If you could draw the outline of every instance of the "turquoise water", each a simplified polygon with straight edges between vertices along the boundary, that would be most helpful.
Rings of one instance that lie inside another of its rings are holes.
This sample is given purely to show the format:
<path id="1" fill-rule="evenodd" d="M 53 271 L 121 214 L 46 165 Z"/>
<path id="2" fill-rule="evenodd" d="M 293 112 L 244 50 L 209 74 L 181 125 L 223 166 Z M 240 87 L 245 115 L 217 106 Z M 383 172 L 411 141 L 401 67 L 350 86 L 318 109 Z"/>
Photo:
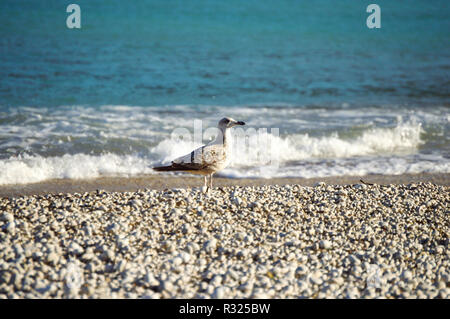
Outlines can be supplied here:
<path id="1" fill-rule="evenodd" d="M 447 103 L 450 96 L 449 70 L 450 10 L 448 1 L 378 1 L 382 11 L 382 29 L 368 29 L 365 23 L 367 3 L 362 1 L 207 1 L 98 1 L 79 1 L 82 17 L 82 28 L 76 31 L 65 26 L 67 1 L 4 1 L 0 3 L 0 35 L 1 57 L 0 68 L 1 104 L 51 107 L 63 105 L 145 105 L 201 104 L 234 105 L 281 102 L 297 104 L 358 101 L 364 103 Z"/>
<path id="2" fill-rule="evenodd" d="M 194 118 L 206 120 L 205 125 L 213 126 L 222 115 L 230 115 L 246 121 L 251 127 L 279 127 L 284 148 L 280 149 L 281 167 L 272 176 L 321 176 L 358 173 L 450 172 L 449 156 L 450 86 L 450 7 L 448 1 L 377 1 L 381 8 L 381 29 L 368 29 L 366 23 L 368 2 L 347 0 L 337 1 L 131 1 L 73 1 L 81 6 L 81 29 L 67 29 L 66 1 L 4 1 L 0 3 L 0 169 L 0 183 L 29 182 L 55 177 L 71 178 L 104 175 L 149 173 L 148 167 L 178 154 L 175 150 L 187 150 L 194 145 L 168 142 L 171 130 L 181 125 L 191 130 Z M 249 159 L 244 165 L 237 163 L 223 174 L 230 176 L 263 176 L 257 170 L 261 163 Z M 88 173 L 72 167 L 81 160 L 87 163 L 96 163 Z"/>

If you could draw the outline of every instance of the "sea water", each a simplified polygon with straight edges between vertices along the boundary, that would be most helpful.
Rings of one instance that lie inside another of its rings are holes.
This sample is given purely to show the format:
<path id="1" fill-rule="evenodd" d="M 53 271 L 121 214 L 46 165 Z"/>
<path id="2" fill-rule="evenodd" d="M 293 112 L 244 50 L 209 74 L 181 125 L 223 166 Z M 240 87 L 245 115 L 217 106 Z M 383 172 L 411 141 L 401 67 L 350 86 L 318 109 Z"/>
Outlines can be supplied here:
<path id="1" fill-rule="evenodd" d="M 230 177 L 314 177 L 348 175 L 419 173 L 425 172 L 450 173 L 450 26 L 448 1 L 378 1 L 381 11 L 381 29 L 369 29 L 366 24 L 368 3 L 348 0 L 338 1 L 174 1 L 71 1 L 81 8 L 81 29 L 69 29 L 66 24 L 68 3 L 61 1 L 2 1 L 0 5 L 0 184 L 26 183 L 55 178 L 93 178 L 101 176 L 132 176 L 152 173 L 151 166 L 168 163 L 175 157 L 186 154 L 201 143 L 193 139 L 174 139 L 172 133 L 180 127 L 194 133 L 194 120 L 202 120 L 202 128 L 214 127 L 222 116 L 229 116 L 246 122 L 247 136 L 236 139 L 232 163 L 220 174 Z M 268 129 L 262 140 L 260 128 Z M 210 141 L 205 134 L 202 143 Z"/>

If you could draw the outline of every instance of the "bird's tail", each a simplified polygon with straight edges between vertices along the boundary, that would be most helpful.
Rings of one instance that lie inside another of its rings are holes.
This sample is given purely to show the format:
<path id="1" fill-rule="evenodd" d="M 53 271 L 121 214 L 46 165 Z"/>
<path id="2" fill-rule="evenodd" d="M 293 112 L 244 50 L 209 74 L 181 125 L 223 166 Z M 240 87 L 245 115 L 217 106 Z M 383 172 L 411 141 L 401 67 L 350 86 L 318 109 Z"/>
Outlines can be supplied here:
<path id="1" fill-rule="evenodd" d="M 153 170 L 158 171 L 178 171 L 183 170 L 179 167 L 175 167 L 172 165 L 170 166 L 165 166 L 157 167 L 153 167 Z"/>
<path id="2" fill-rule="evenodd" d="M 160 166 L 158 167 L 153 167 L 153 170 L 160 172 L 165 172 L 174 171 L 178 170 L 175 167 L 171 166 Z"/>

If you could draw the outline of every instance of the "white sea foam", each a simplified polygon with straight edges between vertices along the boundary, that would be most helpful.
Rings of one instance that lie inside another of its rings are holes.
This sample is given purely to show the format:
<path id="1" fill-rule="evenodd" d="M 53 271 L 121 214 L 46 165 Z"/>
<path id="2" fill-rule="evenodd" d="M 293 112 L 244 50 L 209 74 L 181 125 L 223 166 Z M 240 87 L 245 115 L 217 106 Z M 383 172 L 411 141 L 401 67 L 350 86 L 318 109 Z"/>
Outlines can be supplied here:
<path id="1" fill-rule="evenodd" d="M 418 147 L 422 142 L 420 136 L 423 130 L 420 123 L 406 122 L 408 123 L 399 123 L 395 128 L 373 128 L 363 131 L 360 135 L 350 138 L 340 137 L 336 132 L 328 136 L 312 137 L 307 134 L 296 134 L 283 137 L 273 135 L 268 132 L 264 134 L 254 134 L 238 138 L 234 146 L 233 154 L 239 154 L 234 156 L 231 164 L 233 167 L 256 166 L 272 163 L 283 163 L 314 159 L 348 158 L 352 157 L 397 154 L 408 154 L 416 152 Z"/>
<path id="2" fill-rule="evenodd" d="M 315 177 L 336 175 L 380 173 L 394 174 L 428 172 L 450 172 L 450 163 L 443 158 L 428 158 L 408 160 L 407 154 L 417 157 L 416 150 L 422 142 L 420 138 L 422 129 L 419 123 L 399 123 L 395 128 L 371 128 L 352 138 L 344 138 L 335 133 L 328 136 L 312 137 L 307 134 L 288 135 L 283 137 L 270 134 L 270 131 L 259 135 L 256 130 L 246 136 L 237 135 L 231 166 L 221 174 L 230 177 L 277 177 L 290 176 Z M 150 156 L 105 154 L 96 156 L 83 154 L 67 155 L 57 157 L 23 156 L 0 160 L 0 185 L 38 182 L 49 179 L 66 178 L 72 179 L 93 178 L 101 176 L 152 174 L 151 166 L 160 163 L 169 163 L 172 159 L 188 153 L 193 149 L 202 145 L 189 140 L 179 140 L 165 139 L 150 150 Z"/>
<path id="3" fill-rule="evenodd" d="M 328 136 L 312 137 L 307 134 L 298 134 L 281 137 L 273 135 L 268 132 L 260 134 L 254 131 L 243 136 L 236 134 L 231 165 L 221 173 L 222 176 L 233 177 L 260 177 L 264 178 L 279 177 L 316 177 L 350 175 L 416 173 L 427 172 L 450 172 L 450 162 L 440 155 L 430 156 L 418 153 L 418 149 L 423 142 L 420 137 L 423 132 L 421 124 L 414 121 L 404 122 L 400 121 L 397 126 L 390 128 L 371 128 L 363 131 L 358 135 L 348 138 L 340 137 L 336 132 Z M 189 141 L 179 141 L 168 139 L 158 144 L 152 151 L 164 164 L 177 157 L 186 154 L 199 145 Z"/>
<path id="4" fill-rule="evenodd" d="M 16 184 L 33 183 L 51 179 L 64 179 L 62 178 L 75 179 L 94 178 L 102 176 L 133 175 L 144 173 L 149 173 L 151 169 L 147 160 L 134 156 L 122 156 L 111 154 L 107 154 L 99 156 L 94 156 L 82 154 L 70 155 L 67 154 L 60 157 L 50 157 L 46 158 L 39 156 L 23 156 L 0 160 L 0 185 L 9 184 Z"/>
<path id="5" fill-rule="evenodd" d="M 63 107 L 56 109 L 18 108 L 2 114 L 3 118 L 0 128 L 0 184 L 29 183 L 58 178 L 95 178 L 100 176 L 133 175 L 152 173 L 151 166 L 168 163 L 176 157 L 187 154 L 201 145 L 190 140 L 171 140 L 170 135 L 175 128 L 185 127 L 192 133 L 195 117 L 186 118 L 186 114 L 195 114 L 203 120 L 203 130 L 216 125 L 218 116 L 227 115 L 247 122 L 245 136 L 237 136 L 230 167 L 220 174 L 231 177 L 284 177 L 288 176 L 311 177 L 381 173 L 392 174 L 429 172 L 450 172 L 447 146 L 449 118 L 447 109 L 423 109 L 411 110 L 395 108 L 388 115 L 383 108 L 340 109 L 281 107 L 241 107 L 229 108 L 218 106 L 199 108 L 181 105 L 170 107 L 170 111 L 165 107 L 104 106 L 99 108 L 87 107 Z M 281 135 L 271 135 L 270 128 L 279 127 Z M 267 134 L 258 134 L 257 129 L 263 127 L 269 128 Z M 16 156 L 23 153 L 50 154 L 42 156 L 32 155 Z M 55 157 L 51 154 L 73 154 Z"/>

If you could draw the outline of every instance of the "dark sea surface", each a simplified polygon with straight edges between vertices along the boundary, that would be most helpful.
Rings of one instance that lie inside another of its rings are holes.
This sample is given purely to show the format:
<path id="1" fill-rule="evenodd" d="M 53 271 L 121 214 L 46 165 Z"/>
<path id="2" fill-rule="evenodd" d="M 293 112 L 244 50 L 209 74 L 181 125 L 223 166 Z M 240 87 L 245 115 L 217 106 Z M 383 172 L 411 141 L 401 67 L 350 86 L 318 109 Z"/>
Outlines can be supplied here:
<path id="1" fill-rule="evenodd" d="M 135 175 L 152 172 L 150 166 L 167 162 L 201 144 L 189 138 L 182 140 L 173 138 L 173 131 L 182 128 L 194 133 L 194 120 L 202 120 L 202 129 L 215 126 L 221 117 L 228 116 L 247 122 L 246 136 L 237 138 L 233 162 L 221 175 L 233 177 L 317 176 L 450 172 L 450 1 L 376 1 L 381 9 L 381 29 L 369 29 L 366 25 L 368 2 L 351 0 L 287 1 L 101 1 L 40 1 L 2 0 L 0 6 L 0 184 L 35 182 L 52 178 L 87 178 L 108 175 Z M 66 7 L 75 2 L 81 7 L 81 29 L 68 29 Z M 266 127 L 268 134 L 257 131 Z M 205 133 L 203 142 L 209 141 Z"/>

